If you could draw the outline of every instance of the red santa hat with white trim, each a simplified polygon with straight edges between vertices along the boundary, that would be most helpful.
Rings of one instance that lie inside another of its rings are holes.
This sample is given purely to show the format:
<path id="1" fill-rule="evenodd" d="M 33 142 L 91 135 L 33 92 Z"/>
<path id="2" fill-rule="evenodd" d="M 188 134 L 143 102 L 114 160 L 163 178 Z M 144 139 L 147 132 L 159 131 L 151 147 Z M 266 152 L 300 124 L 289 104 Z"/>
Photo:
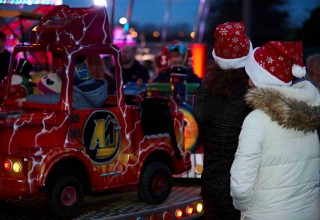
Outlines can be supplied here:
<path id="1" fill-rule="evenodd" d="M 304 77 L 306 73 L 306 69 L 303 65 L 302 52 L 302 42 L 284 41 L 271 41 L 260 47 L 255 49 L 245 65 L 245 69 L 255 86 L 260 87 L 273 86 L 291 86 L 292 82 L 293 76 L 300 78 Z"/>
<path id="2" fill-rule="evenodd" d="M 245 26 L 243 22 L 227 22 L 222 24 L 218 25 L 214 33 L 215 40 L 214 47 L 212 54 L 213 58 L 220 68 L 225 69 L 236 69 L 243 68 L 249 56 L 252 51 L 252 46 L 251 42 L 249 38 L 245 33 Z"/>

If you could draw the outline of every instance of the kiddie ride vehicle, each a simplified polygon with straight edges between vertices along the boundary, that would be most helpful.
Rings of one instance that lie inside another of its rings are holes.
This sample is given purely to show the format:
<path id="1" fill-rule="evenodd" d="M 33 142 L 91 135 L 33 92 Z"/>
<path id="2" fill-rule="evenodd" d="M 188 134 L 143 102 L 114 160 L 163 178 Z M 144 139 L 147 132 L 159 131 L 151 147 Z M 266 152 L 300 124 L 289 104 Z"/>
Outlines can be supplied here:
<path id="1" fill-rule="evenodd" d="M 12 84 L 13 76 L 19 73 L 13 62 L 10 64 L 9 75 L 5 83 L 5 93 L 0 115 L 0 157 L 3 164 L 0 168 L 0 200 L 34 196 L 42 192 L 46 192 L 49 209 L 55 214 L 62 216 L 72 215 L 80 208 L 86 192 L 100 192 L 120 187 L 137 186 L 138 197 L 147 202 L 156 204 L 163 202 L 169 195 L 172 183 L 172 174 L 179 174 L 191 168 L 190 153 L 184 151 L 183 115 L 178 109 L 176 102 L 169 98 L 154 97 L 146 99 L 124 95 L 120 64 L 121 58 L 119 48 L 111 43 L 106 11 L 104 7 L 73 8 L 64 5 L 56 7 L 41 20 L 38 26 L 33 29 L 30 36 L 30 43 L 23 43 L 15 46 L 12 55 L 15 59 L 19 54 L 41 53 L 51 61 L 51 68 L 61 76 L 61 91 L 55 104 L 30 102 L 20 93 L 15 91 L 16 85 Z M 115 64 L 116 95 L 109 95 L 102 106 L 94 108 L 74 109 L 73 104 L 75 61 L 78 56 L 101 56 L 105 54 L 113 56 Z M 56 83 L 47 77 L 45 82 L 49 85 Z M 43 95 L 34 90 L 32 96 Z"/>

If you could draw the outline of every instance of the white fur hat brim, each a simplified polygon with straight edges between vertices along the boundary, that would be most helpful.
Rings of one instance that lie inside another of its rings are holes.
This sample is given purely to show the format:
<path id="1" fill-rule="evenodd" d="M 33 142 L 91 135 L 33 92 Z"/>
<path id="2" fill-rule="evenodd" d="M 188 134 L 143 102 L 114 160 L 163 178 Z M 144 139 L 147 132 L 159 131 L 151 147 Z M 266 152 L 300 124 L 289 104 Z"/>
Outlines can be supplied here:
<path id="1" fill-rule="evenodd" d="M 252 47 L 251 40 L 250 43 L 250 47 L 248 55 L 240 58 L 230 59 L 225 59 L 217 56 L 214 49 L 213 48 L 212 55 L 215 61 L 219 66 L 222 69 L 236 69 L 243 68 L 245 65 L 247 60 L 252 52 L 253 48 Z"/>
<path id="2" fill-rule="evenodd" d="M 274 76 L 261 66 L 258 64 L 254 58 L 254 55 L 255 51 L 259 48 L 255 48 L 252 53 L 249 57 L 245 65 L 245 68 L 246 72 L 252 81 L 255 86 L 258 87 L 278 86 L 290 86 L 292 83 L 292 81 L 286 83 L 282 81 Z"/>

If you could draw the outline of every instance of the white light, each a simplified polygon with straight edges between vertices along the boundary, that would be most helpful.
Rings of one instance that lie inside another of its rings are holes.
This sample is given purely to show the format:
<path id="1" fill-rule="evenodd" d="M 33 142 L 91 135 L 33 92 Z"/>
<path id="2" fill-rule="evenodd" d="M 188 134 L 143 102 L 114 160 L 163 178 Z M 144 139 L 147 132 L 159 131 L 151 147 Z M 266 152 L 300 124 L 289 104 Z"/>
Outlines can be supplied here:
<path id="1" fill-rule="evenodd" d="M 101 6 L 107 6 L 107 4 L 106 0 L 94 0 L 94 5 Z"/>
<path id="2" fill-rule="evenodd" d="M 122 25 L 127 23 L 127 19 L 125 17 L 121 17 L 119 20 L 119 23 L 122 24 Z"/>

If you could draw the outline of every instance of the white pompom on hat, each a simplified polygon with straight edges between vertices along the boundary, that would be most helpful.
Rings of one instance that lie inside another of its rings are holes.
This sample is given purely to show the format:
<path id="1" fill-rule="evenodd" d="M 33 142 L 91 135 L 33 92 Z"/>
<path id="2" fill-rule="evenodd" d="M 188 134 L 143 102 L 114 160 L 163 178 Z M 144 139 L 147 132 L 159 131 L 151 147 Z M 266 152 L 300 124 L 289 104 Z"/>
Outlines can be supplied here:
<path id="1" fill-rule="evenodd" d="M 245 33 L 245 26 L 243 22 L 228 22 L 218 25 L 214 33 L 215 40 L 214 47 L 213 52 L 212 50 L 212 55 L 216 63 L 223 69 L 236 69 L 243 68 L 249 56 L 252 51 L 252 46 L 251 42 L 249 38 Z"/>
<path id="2" fill-rule="evenodd" d="M 245 66 L 246 71 L 251 79 L 255 86 L 260 87 L 264 87 L 272 85 L 277 86 L 290 86 L 292 83 L 293 76 L 300 78 L 304 77 L 306 73 L 306 69 L 303 65 L 302 54 L 302 42 L 282 41 L 270 41 L 261 47 L 255 48 L 252 54 L 249 58 Z"/>

